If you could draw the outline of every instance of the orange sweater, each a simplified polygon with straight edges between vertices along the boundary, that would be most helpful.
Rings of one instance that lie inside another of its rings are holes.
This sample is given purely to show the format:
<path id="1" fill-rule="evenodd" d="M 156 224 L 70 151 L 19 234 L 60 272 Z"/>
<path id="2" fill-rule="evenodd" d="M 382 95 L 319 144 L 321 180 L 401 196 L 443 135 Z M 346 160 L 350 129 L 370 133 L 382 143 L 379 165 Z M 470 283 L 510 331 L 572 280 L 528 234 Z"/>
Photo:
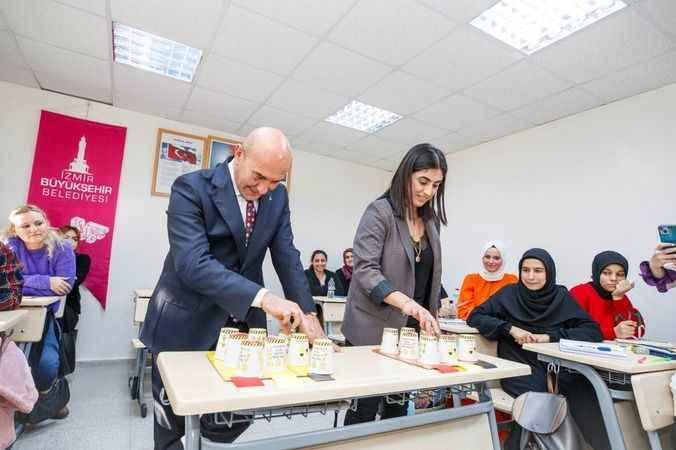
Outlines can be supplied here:
<path id="1" fill-rule="evenodd" d="M 514 284 L 518 282 L 518 278 L 512 274 L 505 273 L 502 279 L 497 281 L 486 281 L 477 273 L 467 275 L 463 281 L 459 297 L 457 308 L 457 314 L 460 319 L 466 320 L 474 308 L 480 305 L 503 287 L 510 284 Z"/>

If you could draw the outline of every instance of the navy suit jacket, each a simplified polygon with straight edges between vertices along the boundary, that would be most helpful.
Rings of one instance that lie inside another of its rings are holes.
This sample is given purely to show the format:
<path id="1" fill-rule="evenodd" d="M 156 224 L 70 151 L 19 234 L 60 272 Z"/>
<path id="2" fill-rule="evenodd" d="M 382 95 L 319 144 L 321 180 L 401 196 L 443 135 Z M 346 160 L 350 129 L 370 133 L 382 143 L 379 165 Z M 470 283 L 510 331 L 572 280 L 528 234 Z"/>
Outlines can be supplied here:
<path id="1" fill-rule="evenodd" d="M 179 177 L 173 184 L 168 211 L 168 231 L 170 247 L 162 272 L 152 295 L 141 334 L 141 341 L 154 353 L 166 351 L 207 350 L 213 348 L 218 338 L 219 332 L 230 315 L 252 327 L 266 327 L 266 316 L 262 309 L 249 307 L 263 283 L 262 266 L 266 252 L 270 250 L 273 264 L 283 287 L 285 297 L 298 303 L 305 314 L 316 310 L 300 260 L 300 253 L 294 246 L 287 192 L 283 184 L 260 198 L 253 233 L 246 247 L 243 221 L 226 161 L 213 169 L 201 170 Z"/>

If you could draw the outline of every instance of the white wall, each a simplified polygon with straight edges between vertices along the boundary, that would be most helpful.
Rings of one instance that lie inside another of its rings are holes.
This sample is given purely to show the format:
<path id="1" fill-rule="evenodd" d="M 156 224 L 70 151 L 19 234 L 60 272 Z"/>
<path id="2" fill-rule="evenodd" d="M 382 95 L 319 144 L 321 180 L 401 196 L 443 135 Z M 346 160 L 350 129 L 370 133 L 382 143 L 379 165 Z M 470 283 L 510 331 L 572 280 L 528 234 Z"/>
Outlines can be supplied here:
<path id="1" fill-rule="evenodd" d="M 73 116 L 128 127 L 119 196 L 110 272 L 107 310 L 103 311 L 88 293 L 83 296 L 83 311 L 79 327 L 78 359 L 98 359 L 131 357 L 130 339 L 137 332 L 132 326 L 132 290 L 139 287 L 154 287 L 168 248 L 165 211 L 169 199 L 150 196 L 152 166 L 158 128 L 168 128 L 204 136 L 212 134 L 228 137 L 225 133 L 95 103 L 88 104 L 84 100 L 0 82 L 0 134 L 2 138 L 0 149 L 0 218 L 26 200 L 40 111 L 44 109 Z M 303 262 L 306 266 L 312 250 L 320 247 L 329 253 L 329 268 L 336 269 L 339 255 L 345 247 L 351 246 L 358 221 L 366 205 L 383 191 L 391 175 L 383 171 L 302 152 L 295 152 L 291 207 L 296 246 L 302 251 Z M 269 288 L 281 293 L 280 285 L 270 263 L 266 263 L 264 274 Z"/>
<path id="2" fill-rule="evenodd" d="M 479 269 L 481 246 L 489 240 L 498 238 L 508 242 L 510 267 L 514 272 L 520 255 L 530 247 L 543 247 L 551 252 L 557 264 L 558 282 L 570 287 L 590 279 L 592 258 L 599 251 L 613 249 L 625 255 L 630 263 L 629 277 L 636 280 L 636 288 L 628 295 L 645 316 L 650 337 L 675 340 L 676 292 L 659 295 L 654 288 L 646 286 L 638 275 L 638 264 L 650 256 L 658 240 L 657 224 L 676 222 L 676 84 L 513 135 L 449 156 L 450 170 L 447 205 L 450 222 L 443 234 L 444 262 L 444 281 L 448 287 L 459 287 L 465 273 Z"/>

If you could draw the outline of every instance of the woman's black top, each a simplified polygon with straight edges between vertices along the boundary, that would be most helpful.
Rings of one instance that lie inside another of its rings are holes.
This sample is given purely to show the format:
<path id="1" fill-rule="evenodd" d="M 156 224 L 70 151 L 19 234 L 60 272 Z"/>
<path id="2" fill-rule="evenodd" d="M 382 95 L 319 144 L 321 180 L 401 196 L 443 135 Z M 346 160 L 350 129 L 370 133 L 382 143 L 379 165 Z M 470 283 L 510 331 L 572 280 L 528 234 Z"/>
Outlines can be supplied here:
<path id="1" fill-rule="evenodd" d="M 335 273 L 327 270 L 325 272 L 325 278 L 324 283 L 322 286 L 313 269 L 309 268 L 304 271 L 309 284 L 310 289 L 312 296 L 327 296 L 328 292 L 328 285 L 330 280 L 333 279 L 335 284 L 335 295 L 341 295 L 340 293 L 345 291 L 341 282 L 336 278 Z"/>
<path id="2" fill-rule="evenodd" d="M 426 236 L 421 237 L 421 244 L 420 261 L 415 263 L 415 285 L 413 299 L 419 304 L 428 310 L 430 309 L 429 300 L 429 293 L 434 260 L 433 252 Z M 408 316 L 407 326 L 419 329 L 419 323 L 415 318 Z M 418 254 L 414 251 L 414 257 Z"/>

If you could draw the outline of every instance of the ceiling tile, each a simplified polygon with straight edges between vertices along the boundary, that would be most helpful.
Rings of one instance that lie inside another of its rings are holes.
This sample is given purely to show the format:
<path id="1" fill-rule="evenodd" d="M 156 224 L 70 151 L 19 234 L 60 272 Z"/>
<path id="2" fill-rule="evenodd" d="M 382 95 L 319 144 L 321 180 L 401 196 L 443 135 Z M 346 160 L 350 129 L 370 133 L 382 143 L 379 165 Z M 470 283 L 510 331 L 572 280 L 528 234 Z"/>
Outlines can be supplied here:
<path id="1" fill-rule="evenodd" d="M 420 2 L 428 6 L 454 20 L 460 23 L 468 23 L 484 11 L 490 8 L 498 2 L 498 0 L 454 0 L 450 1 L 446 0 L 420 0 Z"/>
<path id="2" fill-rule="evenodd" d="M 343 149 L 334 153 L 328 154 L 328 156 L 334 159 L 351 162 L 353 163 L 366 165 L 374 163 L 379 159 L 374 159 L 370 154 L 366 154 L 358 152 L 352 152 L 348 150 Z"/>
<path id="3" fill-rule="evenodd" d="M 291 2 L 285 2 L 277 0 L 233 0 L 236 4 L 277 20 L 305 32 L 317 35 L 323 34 L 338 21 L 354 2 L 354 0 L 334 0 L 328 1 L 306 0 L 295 0 Z"/>
<path id="4" fill-rule="evenodd" d="M 111 13 L 113 21 L 119 22 L 165 38 L 204 50 L 209 46 L 211 40 L 219 25 L 224 9 L 224 2 L 220 0 L 183 1 L 179 0 L 111 0 Z"/>
<path id="5" fill-rule="evenodd" d="M 0 2 L 0 11 L 4 16 L 9 27 L 18 35 L 24 36 L 56 46 L 103 59 L 110 59 L 110 39 L 108 22 L 103 18 L 53 1 L 35 0 L 23 0 L 19 1 L 6 1 Z"/>
<path id="6" fill-rule="evenodd" d="M 424 142 L 428 142 L 436 138 L 444 135 L 448 133 L 448 129 L 443 129 L 432 126 L 412 118 L 404 118 L 378 131 L 374 135 L 397 143 L 409 146 Z"/>
<path id="7" fill-rule="evenodd" d="M 328 91 L 349 96 L 354 96 L 360 93 L 380 79 L 392 69 L 388 66 L 367 58 L 338 46 L 324 41 L 312 51 L 292 74 L 293 78 L 304 81 L 310 81 L 315 85 Z"/>
<path id="8" fill-rule="evenodd" d="M 5 30 L 9 28 L 3 19 L 1 15 L 0 16 L 0 30 Z"/>
<path id="9" fill-rule="evenodd" d="M 56 0 L 62 3 L 64 3 L 69 5 L 97 15 L 105 17 L 106 15 L 106 0 Z"/>
<path id="10" fill-rule="evenodd" d="M 283 74 L 289 74 L 316 43 L 316 38 L 264 17 L 233 5 L 229 10 L 224 23 L 215 40 L 213 47 L 213 51 L 218 54 L 245 62 L 253 66 Z"/>
<path id="11" fill-rule="evenodd" d="M 571 83 L 561 80 L 544 70 L 525 61 L 523 61 L 466 90 L 466 94 L 496 108 L 508 111 L 532 103 L 553 93 L 561 91 L 571 86 Z"/>
<path id="12" fill-rule="evenodd" d="M 455 23 L 441 15 L 411 0 L 361 0 L 341 21 L 331 32 L 329 36 L 331 40 L 368 56 L 392 65 L 400 65 L 442 37 L 454 28 Z"/>
<path id="13" fill-rule="evenodd" d="M 464 25 L 454 31 L 447 37 L 423 52 L 404 66 L 404 70 L 422 78 L 455 91 L 465 88 L 494 74 L 524 57 L 520 52 L 481 32 L 468 25 Z"/>
<path id="14" fill-rule="evenodd" d="M 442 151 L 443 153 L 448 154 L 468 148 L 477 144 L 481 141 L 476 137 L 461 135 L 455 132 L 454 132 L 431 141 L 431 143 Z"/>
<path id="15" fill-rule="evenodd" d="M 607 101 L 613 101 L 658 88 L 676 82 L 676 52 L 672 51 L 666 54 L 645 62 L 643 62 L 593 81 L 583 84 L 584 88 Z"/>
<path id="16" fill-rule="evenodd" d="M 9 31 L 0 31 L 0 60 L 3 66 L 6 65 L 16 67 L 21 67 L 26 68 L 27 66 L 26 62 L 16 42 L 14 34 Z"/>
<path id="17" fill-rule="evenodd" d="M 268 126 L 277 128 L 281 130 L 288 136 L 294 136 L 304 131 L 316 123 L 315 119 L 309 119 L 265 105 L 264 105 L 249 118 L 247 125 L 254 127 Z"/>
<path id="18" fill-rule="evenodd" d="M 267 103 L 272 106 L 288 111 L 296 113 L 309 118 L 323 119 L 334 113 L 346 105 L 349 101 L 348 97 L 341 96 L 318 89 L 305 82 L 288 79 L 269 99 Z"/>
<path id="19" fill-rule="evenodd" d="M 199 112 L 240 124 L 246 120 L 259 106 L 257 103 L 236 97 L 198 87 L 195 86 L 185 109 Z"/>
<path id="20" fill-rule="evenodd" d="M 597 78 L 616 70 L 666 52 L 673 44 L 651 24 L 630 8 L 625 9 L 606 18 L 589 27 L 562 40 L 532 55 L 532 59 L 538 64 L 548 68 L 561 77 L 580 83 Z"/>
<path id="21" fill-rule="evenodd" d="M 239 129 L 241 124 L 237 122 L 230 121 L 221 117 L 217 117 L 197 111 L 185 110 L 183 112 L 181 120 L 184 122 L 193 124 L 216 130 L 234 134 Z"/>
<path id="22" fill-rule="evenodd" d="M 322 155 L 326 155 L 338 153 L 344 151 L 344 146 L 340 145 L 332 144 L 323 141 L 313 140 L 305 138 L 296 137 L 290 139 L 293 148 L 300 151 Z"/>
<path id="23" fill-rule="evenodd" d="M 308 129 L 298 136 L 300 140 L 316 142 L 323 142 L 340 147 L 347 146 L 364 138 L 368 135 L 362 132 L 338 125 L 322 121 Z"/>
<path id="24" fill-rule="evenodd" d="M 387 159 L 382 159 L 369 164 L 369 166 L 370 166 L 384 170 L 390 172 L 394 172 L 398 167 L 400 162 Z"/>
<path id="25" fill-rule="evenodd" d="M 123 100 L 117 101 L 115 105 L 116 107 L 124 109 L 138 112 L 158 117 L 179 121 L 181 120 L 181 109 L 169 107 L 160 107 L 149 105 L 143 102 L 143 100 L 131 97 L 128 97 Z"/>
<path id="26" fill-rule="evenodd" d="M 523 108 L 513 111 L 513 115 L 537 125 L 543 124 L 560 118 L 574 114 L 600 106 L 604 102 L 579 88 L 571 88 L 562 92 L 549 96 Z"/>
<path id="27" fill-rule="evenodd" d="M 112 98 L 110 70 L 110 62 L 65 50 L 43 43 L 18 36 L 17 41 L 26 61 L 35 73 L 41 87 L 50 90 L 106 102 L 111 102 Z"/>
<path id="28" fill-rule="evenodd" d="M 487 142 L 532 127 L 530 123 L 507 114 L 503 114 L 492 118 L 487 121 L 459 130 L 458 134 L 480 142 Z"/>
<path id="29" fill-rule="evenodd" d="M 0 80 L 35 88 L 39 88 L 39 85 L 36 80 L 34 74 L 31 69 L 7 65 L 9 64 L 0 64 Z"/>
<path id="30" fill-rule="evenodd" d="M 362 162 L 369 162 L 396 155 L 400 155 L 408 150 L 410 146 L 407 145 L 386 140 L 376 135 L 369 135 L 369 136 L 346 147 L 347 152 L 360 155 L 353 160 L 358 160 Z"/>
<path id="31" fill-rule="evenodd" d="M 192 86 L 188 83 L 125 65 L 113 63 L 114 93 L 114 105 L 119 101 L 128 103 L 132 102 L 145 103 L 154 108 L 170 107 L 177 108 L 183 108 Z"/>
<path id="32" fill-rule="evenodd" d="M 403 115 L 411 114 L 437 101 L 448 94 L 447 90 L 430 84 L 401 71 L 397 71 L 390 74 L 373 87 L 369 89 L 363 94 L 359 96 L 359 100 L 372 105 Z"/>
<path id="33" fill-rule="evenodd" d="M 487 119 L 498 114 L 499 111 L 467 97 L 462 95 L 454 95 L 425 109 L 414 115 L 414 117 L 420 120 L 437 126 L 441 128 L 454 131 L 459 129 Z"/>
<path id="34" fill-rule="evenodd" d="M 662 28 L 661 29 L 675 37 L 676 37 L 676 3 L 672 0 L 648 0 L 637 3 L 638 4 L 634 7 Z"/>
<path id="35" fill-rule="evenodd" d="M 282 77 L 274 73 L 254 68 L 239 62 L 226 59 L 214 54 L 210 54 L 204 59 L 197 75 L 196 84 L 212 90 L 236 95 L 240 97 L 260 102 L 266 99 L 283 81 Z"/>

